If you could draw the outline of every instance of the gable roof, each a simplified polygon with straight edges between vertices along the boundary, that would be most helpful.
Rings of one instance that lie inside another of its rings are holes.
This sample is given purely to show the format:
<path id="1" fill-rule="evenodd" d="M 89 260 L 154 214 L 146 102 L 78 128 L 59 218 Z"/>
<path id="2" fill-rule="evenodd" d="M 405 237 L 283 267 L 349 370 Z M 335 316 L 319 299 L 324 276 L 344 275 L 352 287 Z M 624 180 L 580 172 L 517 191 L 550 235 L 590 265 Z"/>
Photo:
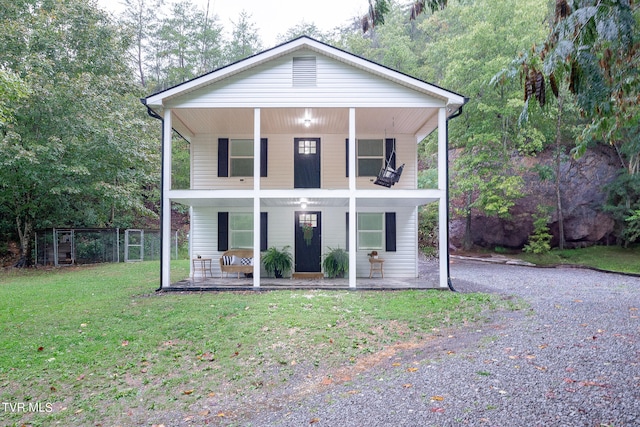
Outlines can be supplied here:
<path id="1" fill-rule="evenodd" d="M 453 114 L 466 102 L 464 96 L 400 72 L 316 40 L 306 36 L 302 36 L 290 41 L 187 81 L 172 87 L 153 94 L 141 101 L 150 108 L 161 108 L 168 100 L 199 89 L 275 59 L 303 49 L 308 49 L 354 67 L 368 72 L 430 96 L 444 100 L 449 109 L 449 114 Z"/>

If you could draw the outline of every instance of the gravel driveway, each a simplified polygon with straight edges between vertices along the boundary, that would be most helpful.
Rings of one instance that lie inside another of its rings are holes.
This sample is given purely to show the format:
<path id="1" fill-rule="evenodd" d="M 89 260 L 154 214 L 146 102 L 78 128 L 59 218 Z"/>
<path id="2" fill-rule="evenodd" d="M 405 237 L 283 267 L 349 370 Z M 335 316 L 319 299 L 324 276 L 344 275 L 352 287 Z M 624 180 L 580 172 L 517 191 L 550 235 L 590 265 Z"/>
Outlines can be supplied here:
<path id="1" fill-rule="evenodd" d="M 573 268 L 546 269 L 455 260 L 451 267 L 453 287 L 462 292 L 480 291 L 522 297 L 530 305 L 530 309 L 500 314 L 480 329 L 462 330 L 430 342 L 423 348 L 398 355 L 347 383 L 334 385 L 300 401 L 288 402 L 286 407 L 262 412 L 241 425 L 268 426 L 547 426 L 640 426 L 640 278 Z"/>

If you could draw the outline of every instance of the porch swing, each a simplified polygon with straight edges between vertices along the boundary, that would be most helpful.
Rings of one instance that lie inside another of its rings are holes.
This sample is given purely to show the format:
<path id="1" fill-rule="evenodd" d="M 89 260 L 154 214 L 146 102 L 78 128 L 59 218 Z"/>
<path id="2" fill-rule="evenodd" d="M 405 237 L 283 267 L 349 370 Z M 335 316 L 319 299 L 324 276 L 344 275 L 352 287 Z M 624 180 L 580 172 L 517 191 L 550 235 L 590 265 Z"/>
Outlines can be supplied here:
<path id="1" fill-rule="evenodd" d="M 396 142 L 394 137 L 393 144 L 391 153 L 386 160 L 386 164 L 381 169 L 374 183 L 374 184 L 382 186 L 389 188 L 396 184 L 399 180 L 403 170 L 405 164 L 403 164 L 395 170 L 392 166 L 392 160 L 395 160 L 395 154 Z M 385 144 L 387 140 L 386 135 L 386 129 L 385 132 Z M 395 119 L 394 121 L 394 128 L 395 126 Z"/>

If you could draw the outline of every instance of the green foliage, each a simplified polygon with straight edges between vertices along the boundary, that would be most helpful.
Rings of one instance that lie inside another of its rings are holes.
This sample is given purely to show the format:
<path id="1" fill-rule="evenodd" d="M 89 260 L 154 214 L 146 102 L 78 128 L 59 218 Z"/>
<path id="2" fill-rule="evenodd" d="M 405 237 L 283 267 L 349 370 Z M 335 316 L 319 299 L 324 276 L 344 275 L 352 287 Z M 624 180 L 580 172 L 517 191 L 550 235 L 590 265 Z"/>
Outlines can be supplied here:
<path id="1" fill-rule="evenodd" d="M 24 2 L 27 7 L 11 3 L 0 17 L 0 36 L 9 48 L 0 51 L 0 62 L 9 67 L 26 88 L 22 96 L 9 99 L 13 120 L 10 127 L 0 130 L 0 203 L 16 221 L 25 257 L 29 252 L 32 229 L 53 226 L 91 226 L 118 225 L 117 214 L 124 211 L 136 212 L 138 216 L 153 215 L 144 204 L 144 190 L 156 178 L 154 162 L 158 160 L 157 140 L 150 139 L 154 134 L 146 131 L 150 120 L 137 105 L 140 93 L 133 83 L 132 74 L 124 59 L 128 46 L 128 38 L 103 13 L 83 0 L 67 0 L 56 2 L 39 2 L 34 0 Z"/>
<path id="2" fill-rule="evenodd" d="M 290 246 L 286 245 L 280 250 L 275 247 L 270 247 L 262 254 L 261 259 L 265 268 L 268 273 L 274 273 L 275 277 L 281 277 L 292 269 L 293 265 L 293 259 L 291 253 L 289 252 Z"/>
<path id="3" fill-rule="evenodd" d="M 627 1 L 583 1 L 573 0 L 565 3 L 565 7 L 556 7 L 552 26 L 545 40 L 532 50 L 530 59 L 522 60 L 525 83 L 525 100 L 531 98 L 534 91 L 526 89 L 535 86 L 545 92 L 545 85 L 550 86 L 553 93 L 561 103 L 564 89 L 575 96 L 575 101 L 581 113 L 590 123 L 584 127 L 573 152 L 577 156 L 581 156 L 592 142 L 601 141 L 614 145 L 621 156 L 621 163 L 631 174 L 640 173 L 640 153 L 638 149 L 640 112 L 636 96 L 640 89 L 640 76 L 637 71 L 640 64 L 640 51 L 637 47 L 640 22 L 640 10 Z"/>
<path id="4" fill-rule="evenodd" d="M 16 103 L 27 96 L 29 88 L 22 80 L 19 76 L 9 70 L 0 69 L 0 132 L 14 121 L 13 114 Z"/>
<path id="5" fill-rule="evenodd" d="M 626 236 L 629 241 L 634 242 L 640 240 L 640 209 L 636 209 L 635 211 L 631 211 L 629 216 L 624 220 L 628 223 L 626 232 Z"/>
<path id="6" fill-rule="evenodd" d="M 329 278 L 343 277 L 348 272 L 349 264 L 349 256 L 348 252 L 340 248 L 329 248 L 327 253 L 323 255 L 324 257 L 322 264 L 324 272 Z"/>
<path id="7" fill-rule="evenodd" d="M 616 179 L 606 187 L 608 194 L 608 198 L 603 208 L 604 211 L 611 214 L 615 222 L 616 233 L 619 237 L 621 244 L 626 247 L 640 239 L 640 220 L 637 213 L 640 208 L 640 174 L 631 174 L 627 171 L 623 171 Z"/>
<path id="8" fill-rule="evenodd" d="M 533 220 L 534 229 L 523 249 L 524 253 L 545 254 L 551 250 L 551 246 L 550 243 L 553 236 L 551 234 L 548 226 L 549 218 L 549 208 L 544 206 L 538 205 L 537 209 L 537 213 L 533 215 L 534 222 Z"/>
<path id="9" fill-rule="evenodd" d="M 437 202 L 420 207 L 418 221 L 418 242 L 420 250 L 428 256 L 437 256 L 438 252 L 439 236 L 438 230 L 439 210 Z"/>

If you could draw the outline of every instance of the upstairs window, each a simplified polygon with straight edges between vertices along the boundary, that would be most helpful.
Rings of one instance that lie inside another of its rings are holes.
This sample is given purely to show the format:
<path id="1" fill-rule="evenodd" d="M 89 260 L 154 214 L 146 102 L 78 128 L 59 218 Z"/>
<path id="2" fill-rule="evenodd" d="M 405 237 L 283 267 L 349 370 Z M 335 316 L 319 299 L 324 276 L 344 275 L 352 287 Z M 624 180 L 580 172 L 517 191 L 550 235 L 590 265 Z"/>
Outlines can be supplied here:
<path id="1" fill-rule="evenodd" d="M 249 177 L 253 176 L 254 153 L 253 149 L 254 143 L 252 139 L 238 139 L 218 138 L 218 177 Z M 266 138 L 261 138 L 260 145 L 260 154 L 261 158 L 260 171 L 260 177 L 267 177 L 268 149 L 268 142 Z"/>
<path id="2" fill-rule="evenodd" d="M 378 176 L 383 166 L 385 155 L 383 139 L 359 139 L 357 142 L 357 165 L 358 171 L 357 176 Z"/>
<path id="3" fill-rule="evenodd" d="M 254 162 L 253 153 L 253 140 L 247 139 L 232 139 L 230 142 L 229 164 L 230 168 L 230 176 L 235 177 L 246 177 L 253 176 L 253 166 Z"/>

